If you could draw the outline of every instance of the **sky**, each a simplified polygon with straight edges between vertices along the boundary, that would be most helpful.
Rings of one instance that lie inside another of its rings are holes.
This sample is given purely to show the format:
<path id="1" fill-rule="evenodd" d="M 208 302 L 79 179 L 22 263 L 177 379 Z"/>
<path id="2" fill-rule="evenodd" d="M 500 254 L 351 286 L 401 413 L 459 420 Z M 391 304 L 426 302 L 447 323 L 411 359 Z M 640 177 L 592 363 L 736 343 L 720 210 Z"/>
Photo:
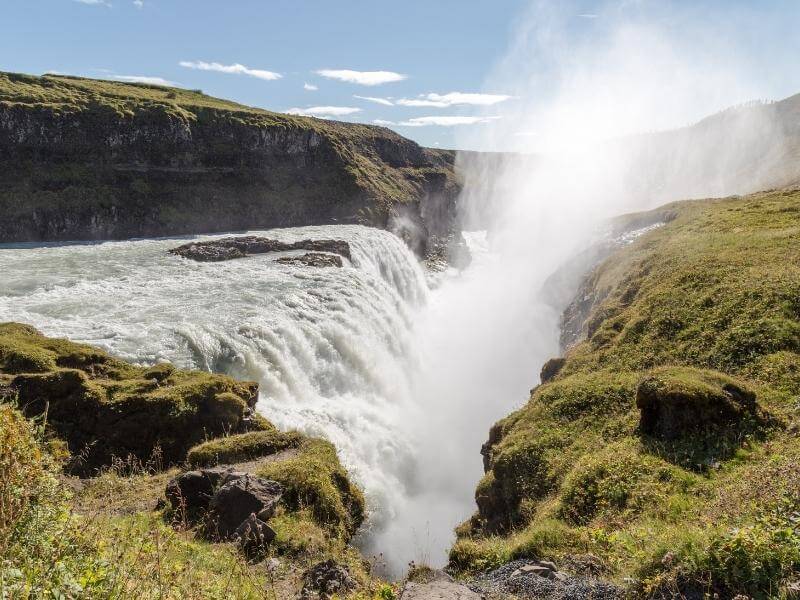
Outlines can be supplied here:
<path id="1" fill-rule="evenodd" d="M 427 146 L 479 148 L 483 130 L 537 99 L 529 96 L 545 96 L 560 75 L 536 55 L 528 56 L 518 68 L 541 71 L 539 87 L 520 92 L 512 76 L 496 77 L 497 69 L 532 15 L 531 0 L 228 0 L 4 0 L 0 40 L 0 70 L 38 74 L 53 72 L 99 78 L 172 84 L 269 110 L 385 125 Z M 650 2 L 643 0 L 572 0 L 559 3 L 561 33 L 569 46 L 602 39 L 619 17 L 653 20 L 677 31 L 702 31 L 709 41 L 729 38 L 752 61 L 742 69 L 760 83 L 747 89 L 763 98 L 779 98 L 800 90 L 800 80 L 793 66 L 800 50 L 796 0 L 753 2 L 738 0 Z M 729 103 L 701 108 L 707 110 L 747 100 L 732 94 Z"/>

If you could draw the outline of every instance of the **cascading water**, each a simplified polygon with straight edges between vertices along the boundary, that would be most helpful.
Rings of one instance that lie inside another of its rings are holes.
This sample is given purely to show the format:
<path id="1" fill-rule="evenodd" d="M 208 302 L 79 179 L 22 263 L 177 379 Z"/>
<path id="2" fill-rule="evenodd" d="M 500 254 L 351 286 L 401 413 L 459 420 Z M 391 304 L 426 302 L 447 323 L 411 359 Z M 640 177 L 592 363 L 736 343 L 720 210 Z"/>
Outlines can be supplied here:
<path id="1" fill-rule="evenodd" d="M 418 422 L 419 405 L 412 398 L 412 380 L 419 367 L 412 336 L 415 317 L 429 296 L 424 274 L 414 256 L 398 238 L 388 232 L 356 226 L 320 226 L 253 233 L 288 241 L 311 238 L 345 239 L 351 245 L 352 263 L 342 268 L 314 268 L 277 264 L 275 255 L 261 255 L 220 263 L 198 263 L 166 253 L 181 241 L 167 239 L 64 245 L 19 245 L 0 249 L 0 320 L 31 323 L 45 333 L 98 345 L 120 357 L 140 364 L 168 360 L 182 367 L 205 369 L 261 382 L 258 408 L 282 429 L 294 428 L 332 440 L 346 464 L 366 490 L 371 516 L 363 543 L 376 552 L 387 548 L 376 539 L 401 516 L 402 502 L 416 487 L 417 460 L 416 443 L 408 423 Z"/>

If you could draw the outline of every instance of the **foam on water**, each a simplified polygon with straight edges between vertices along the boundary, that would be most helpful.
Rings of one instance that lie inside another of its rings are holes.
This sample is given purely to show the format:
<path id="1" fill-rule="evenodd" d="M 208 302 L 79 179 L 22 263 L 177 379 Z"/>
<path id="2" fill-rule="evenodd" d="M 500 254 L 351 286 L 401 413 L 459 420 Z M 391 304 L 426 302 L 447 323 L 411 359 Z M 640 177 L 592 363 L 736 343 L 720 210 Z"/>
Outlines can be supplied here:
<path id="1" fill-rule="evenodd" d="M 353 260 L 343 268 L 313 268 L 275 263 L 276 255 L 262 255 L 220 263 L 200 263 L 170 255 L 166 251 L 186 240 L 165 239 L 66 245 L 0 247 L 0 321 L 28 322 L 47 334 L 95 344 L 124 359 L 143 364 L 167 359 L 182 367 L 205 369 L 261 382 L 259 409 L 281 428 L 294 428 L 330 439 L 366 491 L 371 512 L 370 527 L 374 537 L 401 518 L 402 500 L 414 493 L 417 461 L 411 424 L 420 410 L 411 395 L 412 378 L 418 367 L 412 337 L 416 312 L 427 303 L 428 291 L 420 265 L 404 244 L 391 233 L 357 226 L 327 226 L 251 232 L 289 241 L 310 238 L 340 238 L 350 242 Z M 370 543 L 370 549 L 383 550 L 380 544 Z"/>

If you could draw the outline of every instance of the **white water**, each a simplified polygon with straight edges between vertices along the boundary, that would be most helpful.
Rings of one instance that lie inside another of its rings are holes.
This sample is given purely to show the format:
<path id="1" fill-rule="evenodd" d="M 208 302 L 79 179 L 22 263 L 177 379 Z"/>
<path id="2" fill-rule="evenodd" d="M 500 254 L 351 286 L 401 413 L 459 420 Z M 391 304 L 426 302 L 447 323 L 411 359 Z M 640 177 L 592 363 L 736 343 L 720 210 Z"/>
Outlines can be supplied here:
<path id="1" fill-rule="evenodd" d="M 328 226 L 252 232 L 284 240 L 334 238 L 349 241 L 354 259 L 343 268 L 314 268 L 276 264 L 274 253 L 220 263 L 200 263 L 170 255 L 166 251 L 186 240 L 166 239 L 67 245 L 0 247 L 0 320 L 28 322 L 47 334 L 95 344 L 120 357 L 140 364 L 168 360 L 182 367 L 205 369 L 261 382 L 258 409 L 281 428 L 294 428 L 330 439 L 367 493 L 371 516 L 363 542 L 370 551 L 383 552 L 395 568 L 415 557 L 397 549 L 394 537 L 418 528 L 403 518 L 405 504 L 420 491 L 420 460 L 417 427 L 425 418 L 411 390 L 419 370 L 417 346 L 413 340 L 414 322 L 429 296 L 423 273 L 416 259 L 399 239 L 387 232 L 355 226 Z"/>

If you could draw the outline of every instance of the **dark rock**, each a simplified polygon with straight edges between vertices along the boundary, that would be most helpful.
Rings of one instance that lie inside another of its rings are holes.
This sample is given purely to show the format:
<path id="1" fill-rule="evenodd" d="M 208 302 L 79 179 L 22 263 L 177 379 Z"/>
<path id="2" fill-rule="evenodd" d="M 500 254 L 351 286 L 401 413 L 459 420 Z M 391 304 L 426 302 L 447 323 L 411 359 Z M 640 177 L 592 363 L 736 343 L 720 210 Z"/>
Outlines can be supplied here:
<path id="1" fill-rule="evenodd" d="M 299 264 L 311 267 L 342 267 L 343 263 L 342 259 L 339 255 L 312 252 L 299 256 L 290 256 L 278 258 L 276 262 L 283 264 Z"/>
<path id="2" fill-rule="evenodd" d="M 219 487 L 214 494 L 210 501 L 209 506 L 211 513 L 208 529 L 212 536 L 222 539 L 230 539 L 234 534 L 239 526 L 253 513 L 262 521 L 266 521 L 272 516 L 283 493 L 283 487 L 277 482 L 257 477 L 249 474 L 233 475 L 226 474 L 222 476 Z"/>
<path id="3" fill-rule="evenodd" d="M 304 585 L 301 592 L 301 599 L 310 600 L 314 598 L 329 598 L 335 594 L 343 594 L 355 588 L 356 584 L 345 566 L 337 563 L 333 560 L 328 560 L 315 565 L 304 574 Z"/>
<path id="4" fill-rule="evenodd" d="M 556 377 L 563 367 L 566 361 L 566 359 L 562 357 L 552 358 L 545 362 L 541 370 L 540 377 L 542 384 L 549 382 Z"/>
<path id="5" fill-rule="evenodd" d="M 223 238 L 209 241 L 188 243 L 169 250 L 171 254 L 203 262 L 221 261 L 244 257 L 249 255 L 298 250 L 307 250 L 313 253 L 332 253 L 351 260 L 351 253 L 349 243 L 343 240 L 303 240 L 295 242 L 284 242 L 268 238 L 253 236 Z"/>
<path id="6" fill-rule="evenodd" d="M 186 516 L 189 520 L 194 521 L 209 509 L 211 500 L 219 487 L 224 483 L 245 476 L 245 474 L 228 468 L 211 468 L 185 472 L 170 480 L 166 487 L 165 496 L 175 510 L 182 516 Z"/>
<path id="7" fill-rule="evenodd" d="M 232 537 L 246 556 L 252 559 L 262 558 L 269 544 L 276 538 L 276 533 L 269 525 L 259 518 L 252 512 L 237 528 Z"/>

